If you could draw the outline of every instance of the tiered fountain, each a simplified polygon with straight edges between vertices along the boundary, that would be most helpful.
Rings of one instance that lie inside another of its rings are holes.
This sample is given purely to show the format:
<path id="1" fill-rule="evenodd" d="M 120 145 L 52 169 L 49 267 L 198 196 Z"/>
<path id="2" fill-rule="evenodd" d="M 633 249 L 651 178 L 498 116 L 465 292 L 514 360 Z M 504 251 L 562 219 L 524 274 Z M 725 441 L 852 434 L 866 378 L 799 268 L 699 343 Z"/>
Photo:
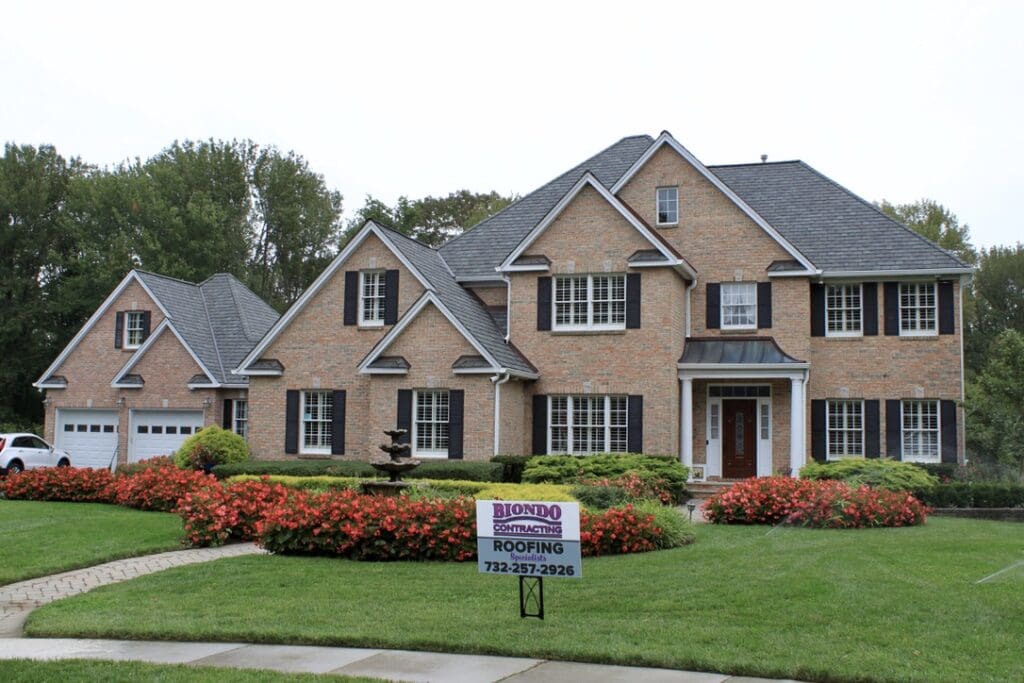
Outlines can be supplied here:
<path id="1" fill-rule="evenodd" d="M 392 439 L 390 444 L 382 444 L 378 447 L 389 457 L 375 459 L 370 463 L 375 469 L 389 475 L 389 481 L 380 480 L 365 482 L 361 485 L 363 492 L 371 495 L 396 496 L 411 485 L 401 480 L 401 473 L 414 469 L 419 466 L 420 461 L 410 456 L 411 446 L 407 443 L 398 443 L 399 439 L 407 434 L 407 429 L 396 429 L 383 432 Z"/>

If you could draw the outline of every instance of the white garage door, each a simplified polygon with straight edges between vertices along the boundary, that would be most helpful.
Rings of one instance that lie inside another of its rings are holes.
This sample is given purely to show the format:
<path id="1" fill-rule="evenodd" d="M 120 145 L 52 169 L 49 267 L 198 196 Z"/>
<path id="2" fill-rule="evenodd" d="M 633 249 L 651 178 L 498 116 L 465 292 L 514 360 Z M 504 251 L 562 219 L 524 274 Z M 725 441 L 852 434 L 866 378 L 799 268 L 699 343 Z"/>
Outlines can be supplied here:
<path id="1" fill-rule="evenodd" d="M 118 444 L 118 411 L 58 409 L 56 418 L 55 447 L 67 451 L 70 455 L 72 466 L 79 467 L 105 468 L 109 467 Z"/>
<path id="2" fill-rule="evenodd" d="M 203 411 L 132 411 L 129 453 L 129 463 L 158 456 L 172 455 L 186 439 L 203 426 Z"/>

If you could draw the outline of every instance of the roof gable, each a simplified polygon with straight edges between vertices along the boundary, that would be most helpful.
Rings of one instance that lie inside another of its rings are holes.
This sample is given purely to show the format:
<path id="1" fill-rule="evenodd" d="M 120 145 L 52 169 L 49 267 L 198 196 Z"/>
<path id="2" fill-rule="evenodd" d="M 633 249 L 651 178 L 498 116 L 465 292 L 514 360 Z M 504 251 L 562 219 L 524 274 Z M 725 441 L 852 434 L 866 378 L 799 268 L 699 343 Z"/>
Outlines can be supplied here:
<path id="1" fill-rule="evenodd" d="M 114 388 L 129 385 L 136 386 L 135 382 L 125 382 L 126 376 L 131 375 L 133 371 L 144 358 L 149 350 L 157 346 L 158 342 L 168 330 L 175 337 L 180 345 L 188 354 L 205 376 L 212 387 L 220 384 L 209 369 L 197 355 L 169 319 L 165 318 L 136 351 L 131 355 L 129 359 L 115 375 L 111 383 Z"/>

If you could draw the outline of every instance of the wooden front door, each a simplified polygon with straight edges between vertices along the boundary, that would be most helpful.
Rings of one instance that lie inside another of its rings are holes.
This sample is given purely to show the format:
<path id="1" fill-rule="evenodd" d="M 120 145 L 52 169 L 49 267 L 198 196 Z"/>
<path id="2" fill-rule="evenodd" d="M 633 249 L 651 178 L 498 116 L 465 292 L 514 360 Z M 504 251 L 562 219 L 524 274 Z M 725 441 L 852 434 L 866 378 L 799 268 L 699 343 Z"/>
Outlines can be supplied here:
<path id="1" fill-rule="evenodd" d="M 755 415 L 758 403 L 754 400 L 742 400 L 728 399 L 723 401 L 722 477 L 727 479 L 752 477 L 756 475 L 756 462 L 757 440 Z"/>

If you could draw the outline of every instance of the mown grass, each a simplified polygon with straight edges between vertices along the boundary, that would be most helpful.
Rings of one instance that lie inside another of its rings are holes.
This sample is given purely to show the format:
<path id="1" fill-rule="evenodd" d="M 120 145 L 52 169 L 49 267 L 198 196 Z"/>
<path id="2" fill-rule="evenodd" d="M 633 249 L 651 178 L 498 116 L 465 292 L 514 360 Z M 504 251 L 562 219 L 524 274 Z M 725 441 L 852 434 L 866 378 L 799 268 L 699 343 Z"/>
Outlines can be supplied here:
<path id="1" fill-rule="evenodd" d="M 336 559 L 270 556 L 238 558 L 162 572 L 54 603 L 30 615 L 28 635 L 325 644 L 513 655 L 828 681 L 1001 681 L 1024 678 L 1024 563 L 982 584 L 978 580 L 1024 560 L 1024 525 L 953 519 L 934 519 L 918 528 L 839 531 L 701 525 L 695 545 L 670 551 L 584 560 L 583 580 L 548 580 L 545 589 L 547 615 L 545 621 L 519 619 L 515 579 L 478 574 L 475 565 L 431 563 L 361 563 Z"/>
<path id="2" fill-rule="evenodd" d="M 199 667 L 188 665 L 163 665 L 135 662 L 120 662 L 93 660 L 36 661 L 22 659 L 18 660 L 0 660 L 0 679 L 8 683 L 51 683 L 55 681 L 125 682 L 136 681 L 151 683 L 277 683 L 323 683 L 332 682 L 343 683 L 370 682 L 377 679 L 347 677 L 332 675 L 292 674 L 261 670 L 245 670 L 216 667 Z"/>
<path id="3" fill-rule="evenodd" d="M 0 585 L 122 558 L 180 548 L 182 534 L 181 521 L 175 514 L 144 512 L 109 505 L 0 500 Z"/>

